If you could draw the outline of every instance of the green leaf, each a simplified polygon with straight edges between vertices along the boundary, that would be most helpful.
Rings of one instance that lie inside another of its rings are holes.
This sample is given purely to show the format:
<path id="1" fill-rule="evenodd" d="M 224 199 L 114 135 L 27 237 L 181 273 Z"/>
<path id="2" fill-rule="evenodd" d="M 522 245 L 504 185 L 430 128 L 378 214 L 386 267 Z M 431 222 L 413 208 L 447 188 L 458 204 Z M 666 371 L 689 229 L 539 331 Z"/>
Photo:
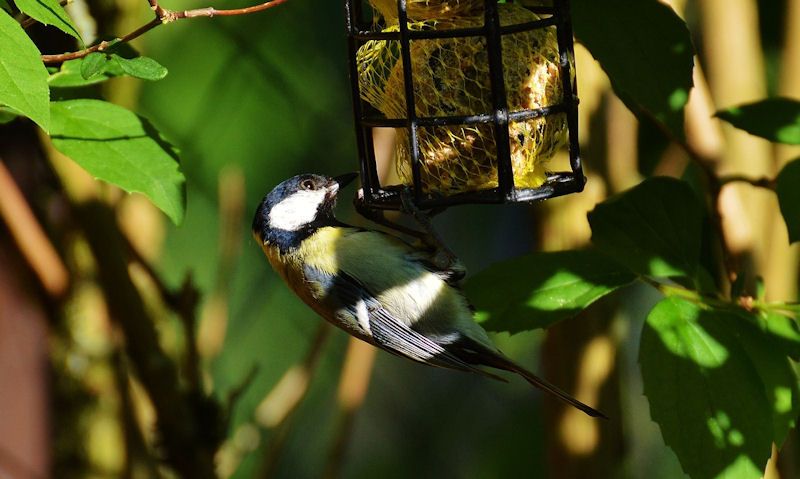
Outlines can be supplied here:
<path id="1" fill-rule="evenodd" d="M 753 317 L 753 322 L 759 329 L 761 333 L 767 335 L 775 346 L 784 354 L 796 359 L 800 359 L 800 329 L 795 319 L 773 311 L 765 311 Z"/>
<path id="2" fill-rule="evenodd" d="M 181 224 L 185 210 L 185 179 L 179 168 L 178 160 L 173 148 L 165 141 L 148 121 L 121 107 L 98 100 L 80 99 L 52 103 L 53 122 L 51 136 L 55 148 L 71 158 L 95 177 L 118 186 L 126 191 L 143 193 L 177 224 Z"/>
<path id="3" fill-rule="evenodd" d="M 678 137 L 683 137 L 683 111 L 693 84 L 692 75 L 694 50 L 686 24 L 679 18 L 671 8 L 657 0 L 604 0 L 573 0 L 571 7 L 576 38 L 586 47 L 608 75 L 615 92 L 636 115 L 647 118 L 653 117 L 665 125 Z"/>
<path id="4" fill-rule="evenodd" d="M 0 104 L 8 105 L 33 120 L 46 131 L 49 129 L 50 118 L 49 103 L 49 90 L 47 84 L 47 72 L 40 58 L 40 54 L 38 50 L 19 24 L 4 11 L 0 11 L 0 79 Z"/>
<path id="5" fill-rule="evenodd" d="M 741 321 L 735 321 L 730 315 L 722 317 L 728 322 L 724 325 L 733 332 L 760 376 L 768 400 L 771 408 L 773 427 L 773 442 L 780 447 L 787 437 L 789 430 L 795 427 L 797 418 L 800 413 L 800 389 L 796 372 L 786 355 L 783 347 L 769 331 L 764 334 L 752 328 L 752 322 L 745 316 L 752 316 L 741 312 Z M 778 323 L 779 318 L 772 317 L 772 322 Z"/>
<path id="6" fill-rule="evenodd" d="M 13 13 L 13 8 L 9 2 L 8 0 L 0 0 L 0 9 L 2 9 L 9 13 L 9 14 Z"/>
<path id="7" fill-rule="evenodd" d="M 784 166 L 777 177 L 776 188 L 780 209 L 788 230 L 790 243 L 800 241 L 800 158 L 790 162 Z"/>
<path id="8" fill-rule="evenodd" d="M 655 177 L 646 180 L 640 184 L 599 204 L 587 215 L 592 231 L 592 242 L 603 251 L 638 274 L 660 277 L 684 276 L 694 278 L 697 272 L 701 247 L 702 207 L 691 187 L 683 181 L 665 177 Z"/>
<path id="9" fill-rule="evenodd" d="M 111 55 L 112 61 L 116 62 L 124 73 L 130 76 L 141 79 L 154 81 L 163 79 L 167 75 L 168 70 L 154 59 L 140 56 L 130 59 L 125 58 L 116 54 Z"/>
<path id="10" fill-rule="evenodd" d="M 660 426 L 665 443 L 675 452 L 685 472 L 695 479 L 726 477 L 759 479 L 770 455 L 773 438 L 773 408 L 758 369 L 749 358 L 748 349 L 740 344 L 735 333 L 728 328 L 739 319 L 705 312 L 696 305 L 677 298 L 668 298 L 661 301 L 649 314 L 642 335 L 639 355 L 645 394 L 649 399 L 651 416 Z"/>
<path id="11" fill-rule="evenodd" d="M 766 139 L 772 142 L 789 144 L 800 145 L 800 101 L 783 98 L 773 98 L 753 103 L 742 105 L 717 112 L 716 116 L 749 133 Z"/>
<path id="12" fill-rule="evenodd" d="M 477 309 L 476 319 L 483 322 L 485 328 L 495 331 L 507 331 L 513 333 L 538 328 L 545 328 L 558 321 L 574 316 L 600 298 L 633 281 L 635 276 L 618 264 L 594 250 L 578 250 L 557 252 L 536 253 L 495 264 L 471 278 L 465 285 L 465 293 Z"/>
<path id="13" fill-rule="evenodd" d="M 88 80 L 102 72 L 109 60 L 106 54 L 98 52 L 92 52 L 82 59 L 80 66 L 80 72 L 81 76 L 84 80 Z"/>
<path id="14" fill-rule="evenodd" d="M 49 86 L 56 88 L 64 88 L 83 87 L 99 83 L 118 76 L 127 75 L 146 80 L 159 80 L 165 77 L 168 73 L 167 69 L 151 58 L 145 57 L 126 58 L 115 53 L 110 54 L 94 52 L 81 59 L 71 60 L 63 63 L 60 70 L 50 75 L 48 79 Z M 135 56 L 135 51 L 126 49 L 125 54 L 132 52 Z M 117 50 L 114 46 L 109 50 Z"/>
<path id="15" fill-rule="evenodd" d="M 103 82 L 114 76 L 107 71 L 101 72 L 88 79 L 84 78 L 81 71 L 84 58 L 66 61 L 62 64 L 60 69 L 48 77 L 48 83 L 51 88 L 72 88 L 83 87 Z"/>
<path id="16" fill-rule="evenodd" d="M 77 39 L 82 45 L 83 43 L 79 33 L 72 21 L 58 0 L 15 0 L 18 9 L 32 18 L 45 25 L 50 25 L 54 26 Z"/>
<path id="17" fill-rule="evenodd" d="M 19 113 L 7 107 L 0 106 L 0 124 L 5 124 L 10 122 L 14 120 L 21 115 Z"/>

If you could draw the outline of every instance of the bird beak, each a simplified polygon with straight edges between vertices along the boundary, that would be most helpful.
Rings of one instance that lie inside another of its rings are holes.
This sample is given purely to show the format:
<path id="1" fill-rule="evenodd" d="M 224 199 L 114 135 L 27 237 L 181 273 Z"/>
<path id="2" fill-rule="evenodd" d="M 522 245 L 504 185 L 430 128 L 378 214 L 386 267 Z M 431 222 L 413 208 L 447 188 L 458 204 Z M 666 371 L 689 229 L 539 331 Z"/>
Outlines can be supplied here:
<path id="1" fill-rule="evenodd" d="M 344 174 L 334 177 L 333 179 L 338 185 L 339 188 L 342 188 L 346 186 L 358 177 L 360 175 L 356 172 L 352 172 Z"/>

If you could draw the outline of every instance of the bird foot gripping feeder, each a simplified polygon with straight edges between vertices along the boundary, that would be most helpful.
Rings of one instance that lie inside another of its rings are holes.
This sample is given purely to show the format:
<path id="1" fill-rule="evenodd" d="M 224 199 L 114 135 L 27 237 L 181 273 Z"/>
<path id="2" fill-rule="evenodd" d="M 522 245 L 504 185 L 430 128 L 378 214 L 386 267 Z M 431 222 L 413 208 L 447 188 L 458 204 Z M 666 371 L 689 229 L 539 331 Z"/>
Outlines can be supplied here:
<path id="1" fill-rule="evenodd" d="M 406 210 L 408 195 L 416 208 L 425 210 L 467 203 L 497 203 L 537 201 L 582 190 L 585 182 L 580 161 L 577 126 L 578 100 L 576 93 L 573 42 L 568 0 L 529 0 L 530 6 L 486 0 L 370 0 L 373 12 L 359 0 L 345 0 L 352 95 L 363 191 L 361 206 L 375 210 Z M 395 143 L 389 154 L 377 155 L 372 133 L 379 128 L 395 129 Z M 571 171 L 548 172 L 547 161 L 564 145 L 568 146 Z M 382 184 L 379 175 L 389 163 L 394 164 L 399 180 L 395 185 Z"/>

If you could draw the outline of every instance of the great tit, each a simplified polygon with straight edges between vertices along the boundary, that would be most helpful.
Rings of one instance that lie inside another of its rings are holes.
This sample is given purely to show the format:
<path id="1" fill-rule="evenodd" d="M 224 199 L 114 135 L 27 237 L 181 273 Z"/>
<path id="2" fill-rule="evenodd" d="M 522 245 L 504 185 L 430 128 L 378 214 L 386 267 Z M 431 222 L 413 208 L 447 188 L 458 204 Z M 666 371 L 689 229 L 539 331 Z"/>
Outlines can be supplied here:
<path id="1" fill-rule="evenodd" d="M 427 251 L 414 247 L 397 237 L 383 232 L 350 226 L 337 220 L 333 212 L 339 190 L 358 176 L 353 173 L 334 178 L 313 174 L 302 174 L 282 182 L 263 198 L 255 214 L 252 230 L 273 268 L 294 292 L 321 317 L 352 335 L 388 352 L 429 365 L 477 373 L 497 379 L 503 379 L 476 366 L 486 366 L 519 374 L 534 386 L 548 392 L 593 417 L 607 417 L 545 381 L 503 355 L 492 343 L 487 334 L 473 319 L 471 308 L 457 284 L 458 274 L 434 266 Z"/>

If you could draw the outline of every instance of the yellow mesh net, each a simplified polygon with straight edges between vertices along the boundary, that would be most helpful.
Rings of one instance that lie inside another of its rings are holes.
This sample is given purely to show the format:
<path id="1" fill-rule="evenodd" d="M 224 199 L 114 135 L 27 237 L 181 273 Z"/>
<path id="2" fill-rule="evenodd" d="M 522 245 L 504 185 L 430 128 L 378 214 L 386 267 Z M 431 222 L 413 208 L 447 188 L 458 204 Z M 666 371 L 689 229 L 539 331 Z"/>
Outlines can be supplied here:
<path id="1" fill-rule="evenodd" d="M 452 116 L 491 112 L 491 92 L 486 41 L 482 36 L 450 39 L 416 40 L 411 43 L 411 53 L 416 112 L 418 116 Z M 424 190 L 449 194 L 497 187 L 497 157 L 493 124 L 421 128 L 417 130 Z M 559 103 L 563 99 L 558 64 L 558 46 L 554 28 L 549 27 L 503 36 L 502 43 L 505 86 L 509 111 L 538 108 Z M 515 186 L 524 188 L 539 187 L 546 180 L 545 163 L 566 141 L 566 116 L 557 114 L 509 124 L 509 141 Z M 359 52 L 359 68 L 362 97 L 391 119 L 406 117 L 403 71 L 398 42 L 375 41 L 366 43 Z M 398 127 L 395 157 L 398 173 L 405 185 L 413 183 L 408 131 Z M 481 15 L 415 22 L 408 28 L 435 29 L 481 26 L 485 20 Z M 501 25 L 519 24 L 538 19 L 537 15 L 522 7 L 511 4 L 499 4 Z"/>
<path id="2" fill-rule="evenodd" d="M 419 21 L 431 19 L 441 19 L 450 18 L 458 16 L 471 16 L 480 12 L 484 4 L 484 0 L 407 0 L 406 13 L 410 21 Z M 387 20 L 387 23 L 396 23 L 398 18 L 397 11 L 398 11 L 397 0 L 370 0 L 370 4 Z"/>

